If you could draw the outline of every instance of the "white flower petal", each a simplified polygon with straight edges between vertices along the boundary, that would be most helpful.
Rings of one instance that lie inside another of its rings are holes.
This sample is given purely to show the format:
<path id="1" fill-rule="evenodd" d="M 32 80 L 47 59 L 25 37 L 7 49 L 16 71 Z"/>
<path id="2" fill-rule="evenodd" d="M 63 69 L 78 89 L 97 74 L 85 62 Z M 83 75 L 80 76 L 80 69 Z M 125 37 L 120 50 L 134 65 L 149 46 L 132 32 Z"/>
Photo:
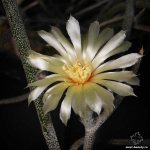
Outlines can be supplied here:
<path id="1" fill-rule="evenodd" d="M 84 92 L 84 95 L 85 101 L 88 105 L 91 110 L 95 112 L 99 115 L 101 111 L 102 107 L 102 102 L 101 97 L 99 97 L 95 91 L 94 86 L 93 88 L 92 84 L 88 83 L 89 84 L 85 84 L 83 88 Z"/>
<path id="2" fill-rule="evenodd" d="M 29 60 L 31 55 L 31 57 L 39 58 L 48 62 L 52 64 L 59 65 L 57 66 L 62 65 L 64 64 L 64 61 L 61 60 L 56 57 L 53 57 L 41 54 L 32 50 L 29 50 Z"/>
<path id="3" fill-rule="evenodd" d="M 99 54 L 97 55 L 103 55 L 104 56 L 105 55 L 117 47 L 122 43 L 126 36 L 125 33 L 125 31 L 120 31 L 120 32 L 113 36 L 106 44 L 101 50 Z"/>
<path id="4" fill-rule="evenodd" d="M 91 60 L 95 55 L 96 54 L 94 49 L 95 45 L 96 44 L 100 29 L 100 26 L 98 21 L 96 21 L 92 23 L 91 24 L 89 28 L 88 35 L 88 43 L 86 51 L 87 55 Z"/>
<path id="5" fill-rule="evenodd" d="M 58 95 L 58 93 L 62 92 L 63 94 L 64 90 L 66 90 L 68 87 L 70 85 L 64 82 L 60 82 L 62 83 L 59 83 L 51 87 L 44 93 L 43 97 L 42 101 L 43 100 L 44 103 L 48 98 L 49 95 Z"/>
<path id="6" fill-rule="evenodd" d="M 74 90 L 74 94 L 72 102 L 72 107 L 75 113 L 77 114 L 82 118 L 83 117 L 84 119 L 87 114 L 87 106 L 84 99 L 83 87 L 79 85 L 75 87 Z"/>
<path id="7" fill-rule="evenodd" d="M 45 114 L 46 114 L 51 111 L 55 109 L 56 109 L 57 106 L 61 98 L 63 93 L 61 92 L 62 93 L 58 93 L 58 95 L 50 95 L 48 98 L 45 102 L 43 106 L 44 115 Z"/>
<path id="8" fill-rule="evenodd" d="M 80 57 L 81 55 L 81 40 L 80 27 L 79 22 L 73 17 L 71 15 L 67 23 L 66 27 L 68 34 L 69 35 L 74 47 L 76 51 L 77 56 Z"/>
<path id="9" fill-rule="evenodd" d="M 113 81 L 101 80 L 96 82 L 106 87 L 116 93 L 121 96 L 129 96 L 130 95 L 135 96 L 135 95 L 131 86 L 118 82 Z"/>
<path id="10" fill-rule="evenodd" d="M 50 111 L 54 110 L 57 106 L 64 92 L 69 85 L 66 84 L 62 82 L 63 83 L 59 83 L 48 90 L 47 91 L 44 95 L 43 97 L 43 101 L 44 103 L 43 108 L 44 114 L 46 114 Z"/>
<path id="11" fill-rule="evenodd" d="M 107 58 L 108 58 L 116 54 L 118 54 L 126 51 L 131 47 L 131 43 L 127 41 L 124 41 L 121 45 L 114 49 L 109 53 L 107 54 Z"/>
<path id="12" fill-rule="evenodd" d="M 73 88 L 75 87 L 72 87 L 68 88 L 68 89 L 66 93 L 66 95 L 62 103 L 61 102 L 60 114 L 60 118 L 65 125 L 67 125 L 68 119 L 70 118 L 71 112 L 71 104 L 73 96 L 74 91 Z"/>
<path id="13" fill-rule="evenodd" d="M 138 77 L 134 77 L 130 79 L 125 82 L 132 85 L 136 85 L 139 86 L 140 85 L 140 81 Z"/>
<path id="14" fill-rule="evenodd" d="M 41 54 L 33 51 L 31 50 L 30 49 L 30 53 L 28 57 L 28 61 L 32 66 L 41 70 L 46 70 L 51 72 L 58 73 L 62 75 L 64 75 L 66 74 L 62 71 L 62 67 L 64 64 L 62 61 L 57 58 L 44 55 Z"/>
<path id="15" fill-rule="evenodd" d="M 99 56 L 99 58 L 95 58 L 92 63 L 93 63 L 94 68 L 98 67 L 96 66 L 102 64 L 106 59 L 116 54 L 124 52 L 129 49 L 129 48 L 131 45 L 131 43 L 126 41 L 121 44 L 121 45 L 114 49 L 112 51 L 105 55 L 100 58 Z"/>
<path id="16" fill-rule="evenodd" d="M 125 31 L 120 31 L 120 32 L 113 36 L 106 44 L 105 46 L 104 44 L 104 46 L 97 55 L 93 61 L 94 66 L 97 67 L 99 66 L 97 65 L 101 64 L 99 62 L 100 58 L 101 58 L 110 52 L 121 44 L 125 38 L 126 34 L 125 36 Z"/>
<path id="17" fill-rule="evenodd" d="M 89 53 L 87 50 L 87 53 L 88 57 L 92 58 L 89 60 L 92 60 L 97 53 L 100 48 L 112 37 L 113 33 L 113 29 L 107 28 L 105 29 L 101 32 L 100 33 L 98 36 L 97 40 L 96 41 L 91 49 L 89 49 Z"/>
<path id="18" fill-rule="evenodd" d="M 45 70 L 50 71 L 51 69 L 51 68 L 48 62 L 44 60 L 39 57 L 37 57 L 33 55 L 29 55 L 28 60 L 29 64 L 36 68 L 40 69 L 41 70 Z"/>
<path id="19" fill-rule="evenodd" d="M 83 37 L 82 44 L 82 56 L 84 61 L 90 63 L 91 62 L 90 58 L 87 53 L 88 37 L 88 36 L 86 33 Z"/>
<path id="20" fill-rule="evenodd" d="M 28 100 L 29 105 L 30 104 L 32 100 L 33 101 L 36 100 L 41 94 L 48 86 L 47 85 L 45 86 L 36 87 L 34 90 L 33 89 L 29 95 Z"/>
<path id="21" fill-rule="evenodd" d="M 54 54 L 53 57 L 62 62 L 62 63 L 67 65 L 67 61 L 60 55 L 58 54 Z"/>
<path id="22" fill-rule="evenodd" d="M 101 32 L 100 33 L 98 37 L 97 42 L 98 43 L 96 43 L 94 48 L 96 52 L 110 39 L 113 35 L 114 33 L 113 29 L 107 28 L 106 28 Z"/>
<path id="23" fill-rule="evenodd" d="M 105 89 L 99 85 L 93 83 L 93 88 L 94 86 L 95 91 L 102 101 L 102 103 L 103 107 L 108 114 L 109 114 L 113 111 L 114 107 L 113 103 L 114 99 L 114 98 L 113 94 L 109 91 Z"/>
<path id="24" fill-rule="evenodd" d="M 97 68 L 94 74 L 98 74 L 98 73 L 110 70 L 116 69 L 129 67 L 135 64 L 135 63 L 143 56 L 137 53 L 132 53 L 127 55 L 126 55 L 119 58 L 115 60 L 110 61 L 103 64 Z"/>
<path id="25" fill-rule="evenodd" d="M 50 33 L 43 30 L 39 31 L 38 32 L 38 33 L 47 43 L 58 51 L 64 58 L 68 59 L 67 54 L 65 50 L 54 36 Z"/>
<path id="26" fill-rule="evenodd" d="M 73 57 L 75 55 L 73 49 L 74 49 L 72 45 L 71 44 L 67 39 L 62 33 L 59 28 L 55 27 L 54 28 L 53 26 L 51 31 L 55 37 L 62 45 L 68 53 L 70 55 Z"/>
<path id="27" fill-rule="evenodd" d="M 108 72 L 99 74 L 95 76 L 94 76 L 92 80 L 96 81 L 104 79 L 113 80 L 122 82 L 126 82 L 127 81 L 133 77 L 136 76 L 132 71 L 120 71 L 118 72 Z"/>
<path id="28" fill-rule="evenodd" d="M 42 86 L 49 85 L 55 82 L 62 81 L 66 80 L 65 79 L 65 78 L 58 74 L 53 74 L 51 75 L 50 75 L 46 77 L 43 79 L 33 82 L 29 84 L 28 83 L 28 87 L 33 86 Z"/>

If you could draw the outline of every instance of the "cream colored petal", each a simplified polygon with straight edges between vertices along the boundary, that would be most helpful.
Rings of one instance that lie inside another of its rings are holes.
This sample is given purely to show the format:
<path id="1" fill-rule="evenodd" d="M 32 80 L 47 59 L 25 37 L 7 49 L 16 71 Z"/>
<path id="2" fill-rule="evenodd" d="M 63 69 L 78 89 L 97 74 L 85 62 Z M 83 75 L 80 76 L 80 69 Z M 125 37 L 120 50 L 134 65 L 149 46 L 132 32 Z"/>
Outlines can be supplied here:
<path id="1" fill-rule="evenodd" d="M 58 73 L 62 75 L 66 75 L 65 73 L 62 69 L 62 67 L 64 64 L 62 61 L 57 58 L 44 55 L 38 53 L 30 50 L 30 53 L 28 57 L 28 61 L 32 66 L 41 70 L 46 70 L 51 72 Z"/>
<path id="2" fill-rule="evenodd" d="M 106 55 L 114 49 L 118 47 L 123 41 L 124 40 L 126 35 L 125 36 L 125 31 L 120 31 L 120 32 L 113 36 L 104 46 L 97 55 L 93 61 L 94 66 L 97 67 L 98 67 L 99 63 L 100 64 L 99 60 L 104 56 Z"/>
<path id="3" fill-rule="evenodd" d="M 81 118 L 85 118 L 85 117 L 87 114 L 87 106 L 84 99 L 83 91 L 83 87 L 79 85 L 80 86 L 75 86 L 74 90 L 74 94 L 72 102 L 72 107 L 75 113 L 79 115 Z"/>
<path id="4" fill-rule="evenodd" d="M 50 33 L 43 30 L 39 31 L 38 33 L 47 43 L 58 51 L 63 57 L 67 59 L 67 57 L 68 59 L 67 54 L 65 50 L 55 37 Z"/>
<path id="5" fill-rule="evenodd" d="M 79 22 L 73 17 L 71 15 L 67 23 L 66 27 L 68 34 L 69 35 L 74 47 L 76 51 L 77 56 L 80 57 L 81 55 L 81 40 L 80 27 Z"/>
<path id="6" fill-rule="evenodd" d="M 121 96 L 129 96 L 130 95 L 135 96 L 135 95 L 131 86 L 118 82 L 113 81 L 101 80 L 96 83 L 98 83 L 106 87 L 116 93 Z"/>
<path id="7" fill-rule="evenodd" d="M 63 93 L 61 92 L 62 93 L 58 93 L 58 95 L 49 95 L 48 99 L 46 99 L 48 100 L 44 102 L 43 108 L 44 114 L 46 114 L 51 111 L 55 109 L 56 109 L 57 106 L 61 98 Z"/>
<path id="8" fill-rule="evenodd" d="M 113 35 L 114 34 L 113 29 L 107 28 L 105 28 L 99 35 L 97 41 L 97 43 L 96 43 L 94 48 L 96 52 L 110 39 Z"/>
<path id="9" fill-rule="evenodd" d="M 74 51 L 74 49 L 72 45 L 71 44 L 67 39 L 62 33 L 59 28 L 55 27 L 54 28 L 53 26 L 51 31 L 55 37 L 62 45 L 66 50 L 70 56 L 71 55 L 73 58 L 75 55 L 73 49 Z"/>
<path id="10" fill-rule="evenodd" d="M 54 86 L 45 92 L 44 96 L 43 97 L 43 101 L 44 103 L 43 108 L 44 114 L 46 114 L 50 111 L 54 110 L 57 106 L 63 94 L 69 85 L 68 85 L 64 83 L 58 83 L 58 84 Z"/>
<path id="11" fill-rule="evenodd" d="M 95 49 L 94 51 L 95 44 L 96 44 L 100 29 L 100 26 L 98 21 L 96 21 L 92 23 L 91 24 L 89 28 L 88 35 L 88 43 L 86 51 L 88 57 L 91 59 L 93 58 L 95 54 Z"/>
<path id="12" fill-rule="evenodd" d="M 103 55 L 100 59 L 100 56 L 98 59 L 98 57 L 94 59 L 92 63 L 93 63 L 94 68 L 98 67 L 96 66 L 102 64 L 106 59 L 116 54 L 124 52 L 129 49 L 129 48 L 131 45 L 131 43 L 126 41 L 121 44 L 121 45 L 114 49 L 110 52 L 104 56 Z"/>
<path id="13" fill-rule="evenodd" d="M 41 94 L 48 86 L 47 85 L 45 86 L 36 87 L 34 90 L 31 91 L 28 98 L 28 102 L 29 104 L 33 101 L 37 99 Z"/>
<path id="14" fill-rule="evenodd" d="M 120 31 L 120 32 L 113 36 L 106 44 L 100 51 L 101 52 L 97 55 L 103 55 L 104 56 L 105 55 L 117 47 L 122 43 L 126 36 L 125 33 L 125 31 Z"/>
<path id="15" fill-rule="evenodd" d="M 137 76 L 131 71 L 120 71 L 118 72 L 109 72 L 98 74 L 92 78 L 94 79 L 92 80 L 96 81 L 104 79 L 113 80 L 122 82 L 126 82 L 127 81 L 133 77 Z"/>
<path id="16" fill-rule="evenodd" d="M 130 79 L 125 82 L 132 85 L 136 85 L 139 86 L 140 85 L 140 81 L 138 77 L 134 77 Z"/>
<path id="17" fill-rule="evenodd" d="M 113 29 L 107 28 L 103 30 L 98 36 L 98 37 L 91 50 L 89 48 L 90 51 L 88 53 L 89 57 L 90 55 L 91 61 L 97 53 L 100 48 L 112 37 L 113 33 Z"/>
<path id="18" fill-rule="evenodd" d="M 121 45 L 114 49 L 109 53 L 107 54 L 107 58 L 108 58 L 116 54 L 118 54 L 126 51 L 131 47 L 131 43 L 127 41 L 124 41 Z"/>
<path id="19" fill-rule="evenodd" d="M 44 60 L 39 57 L 37 57 L 33 55 L 29 55 L 28 59 L 28 63 L 32 66 L 41 70 L 45 70 L 50 71 L 51 69 L 51 67 L 48 62 Z"/>
<path id="20" fill-rule="evenodd" d="M 58 65 L 62 66 L 65 62 L 66 63 L 64 59 L 63 60 L 62 56 L 59 55 L 59 58 L 58 55 L 55 57 L 50 56 L 41 54 L 32 50 L 29 50 L 29 56 L 32 56 L 40 58 L 52 64 L 54 64 L 60 66 Z"/>
<path id="21" fill-rule="evenodd" d="M 62 83 L 59 83 L 51 87 L 44 93 L 43 97 L 42 101 L 43 100 L 44 103 L 47 99 L 49 95 L 56 95 L 54 94 L 58 95 L 58 93 L 63 92 L 64 92 L 64 90 L 68 88 L 70 85 L 64 82 L 60 82 Z"/>
<path id="22" fill-rule="evenodd" d="M 99 115 L 101 111 L 102 107 L 102 102 L 101 97 L 99 97 L 97 93 L 95 91 L 94 86 L 93 88 L 92 84 L 88 83 L 84 85 L 83 89 L 84 91 L 84 95 L 85 101 L 91 110 L 95 112 Z"/>
<path id="23" fill-rule="evenodd" d="M 42 86 L 49 85 L 55 82 L 62 81 L 64 81 L 66 79 L 60 75 L 56 74 L 52 74 L 52 75 L 47 76 L 43 79 L 36 81 L 32 83 L 28 84 L 28 87 L 33 86 Z"/>
<path id="24" fill-rule="evenodd" d="M 70 118 L 71 112 L 71 105 L 73 97 L 74 92 L 73 87 L 72 87 L 68 88 L 68 89 L 66 93 L 66 95 L 61 105 L 60 112 L 60 118 L 65 125 L 67 125 L 68 119 Z"/>
<path id="25" fill-rule="evenodd" d="M 58 66 L 60 65 L 55 65 L 49 62 L 48 62 L 45 60 L 39 57 L 31 56 L 29 56 L 28 59 L 29 64 L 34 67 L 41 70 L 44 70 L 60 74 L 66 76 L 66 73 L 63 71 L 62 66 L 64 65 Z"/>
<path id="26" fill-rule="evenodd" d="M 84 61 L 90 63 L 91 63 L 90 57 L 88 55 L 87 50 L 88 40 L 88 36 L 86 33 L 83 37 L 82 44 L 82 56 Z"/>
<path id="27" fill-rule="evenodd" d="M 93 88 L 94 86 L 95 91 L 101 100 L 102 102 L 103 107 L 108 114 L 109 114 L 113 111 L 114 107 L 113 103 L 114 99 L 114 98 L 113 94 L 109 91 L 105 89 L 99 85 L 93 83 Z"/>
<path id="28" fill-rule="evenodd" d="M 111 70 L 120 68 L 124 68 L 129 67 L 135 64 L 135 63 L 143 56 L 137 53 L 132 53 L 127 55 L 126 55 L 119 58 L 115 60 L 110 61 L 103 64 L 96 69 L 95 74 L 97 74 L 101 72 Z"/>
<path id="29" fill-rule="evenodd" d="M 62 62 L 62 63 L 67 65 L 67 61 L 60 55 L 58 54 L 54 54 L 53 57 L 54 57 L 58 60 Z"/>

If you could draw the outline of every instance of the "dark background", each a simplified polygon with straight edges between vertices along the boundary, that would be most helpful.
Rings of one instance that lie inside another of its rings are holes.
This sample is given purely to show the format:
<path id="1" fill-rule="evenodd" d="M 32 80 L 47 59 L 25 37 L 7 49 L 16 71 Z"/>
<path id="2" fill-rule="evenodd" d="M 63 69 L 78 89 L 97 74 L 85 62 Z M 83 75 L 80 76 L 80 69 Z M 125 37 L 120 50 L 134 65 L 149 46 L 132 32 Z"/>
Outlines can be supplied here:
<path id="1" fill-rule="evenodd" d="M 27 84 L 24 73 L 10 30 L 4 10 L 0 2 L 0 150 L 46 150 L 48 149 L 42 134 L 36 111 L 33 103 L 29 107 L 26 99 L 17 100 L 20 102 L 15 102 L 16 96 L 23 95 L 29 92 L 29 90 L 25 88 Z M 112 139 L 125 139 L 130 140 L 130 136 L 131 136 L 138 131 L 144 140 L 150 139 L 150 82 L 150 13 L 150 2 L 147 0 L 136 1 L 134 9 L 134 13 L 137 18 L 137 22 L 133 22 L 129 38 L 132 43 L 132 46 L 128 52 L 138 52 L 143 45 L 144 53 L 138 73 L 140 80 L 140 87 L 134 87 L 135 92 L 138 97 L 126 97 L 118 108 L 108 120 L 103 125 L 97 132 L 96 138 L 93 150 L 122 149 L 126 149 L 122 142 L 117 145 L 111 142 Z M 75 0 L 61 0 L 63 1 L 55 0 L 39 0 L 35 1 L 29 0 L 18 0 L 19 8 L 24 21 L 29 38 L 31 43 L 32 49 L 37 51 L 51 54 L 51 52 L 47 52 L 49 49 L 41 39 L 37 35 L 36 31 L 42 29 L 49 30 L 50 25 L 55 25 L 61 28 L 65 33 L 65 23 L 71 14 L 79 20 L 83 32 L 88 30 L 89 23 L 95 20 L 98 20 L 103 23 L 113 18 L 123 16 L 125 12 L 125 0 L 111 0 L 98 7 L 100 1 L 96 0 L 83 0 L 79 1 Z M 76 140 L 84 135 L 84 128 L 73 113 L 72 116 L 67 127 L 64 126 L 59 119 L 59 108 L 52 113 L 52 117 L 56 131 L 62 150 L 68 150 L 71 145 Z M 106 26 L 113 27 L 117 31 L 121 29 L 123 20 L 111 23 L 110 24 L 102 25 L 102 29 Z M 91 9 L 89 8 L 92 6 L 98 6 Z M 146 143 L 150 147 L 150 143 Z"/>

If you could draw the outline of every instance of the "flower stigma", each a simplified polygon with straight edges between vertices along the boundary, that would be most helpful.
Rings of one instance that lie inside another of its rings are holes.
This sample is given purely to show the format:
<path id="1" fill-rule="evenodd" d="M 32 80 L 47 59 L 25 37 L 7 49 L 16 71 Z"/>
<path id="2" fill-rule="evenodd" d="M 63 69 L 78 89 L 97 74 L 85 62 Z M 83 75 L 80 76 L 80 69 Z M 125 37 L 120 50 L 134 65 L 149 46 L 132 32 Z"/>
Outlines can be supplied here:
<path id="1" fill-rule="evenodd" d="M 79 85 L 80 84 L 84 84 L 90 80 L 92 74 L 92 70 L 90 66 L 91 65 L 89 65 L 85 63 L 81 63 L 78 59 L 73 65 L 69 66 L 68 67 L 65 63 L 62 68 L 68 76 L 69 78 L 69 82 Z"/>

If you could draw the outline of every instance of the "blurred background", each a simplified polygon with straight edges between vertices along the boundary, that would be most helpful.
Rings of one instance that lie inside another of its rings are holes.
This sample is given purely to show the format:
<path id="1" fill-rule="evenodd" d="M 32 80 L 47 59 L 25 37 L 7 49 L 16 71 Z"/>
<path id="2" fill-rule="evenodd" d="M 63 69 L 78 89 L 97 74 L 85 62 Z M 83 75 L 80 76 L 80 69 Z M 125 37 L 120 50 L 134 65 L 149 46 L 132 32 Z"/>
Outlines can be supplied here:
<path id="1" fill-rule="evenodd" d="M 80 22 L 82 32 L 85 33 L 88 29 L 90 23 L 97 20 L 101 23 L 101 29 L 107 27 L 114 28 L 115 33 L 116 32 L 122 29 L 126 29 L 128 33 L 127 39 L 132 42 L 132 46 L 128 52 L 139 52 L 143 46 L 144 56 L 141 62 L 138 74 L 141 82 L 139 87 L 134 87 L 137 97 L 126 97 L 118 108 L 108 120 L 103 125 L 98 131 L 94 145 L 94 150 L 125 149 L 131 136 L 138 132 L 139 132 L 143 139 L 140 145 L 145 145 L 150 147 L 150 98 L 149 94 L 150 80 L 150 66 L 149 68 L 150 60 L 150 0 L 17 0 L 18 6 L 25 25 L 32 49 L 39 52 L 51 55 L 55 53 L 53 49 L 47 46 L 43 40 L 41 40 L 36 31 L 43 29 L 49 31 L 51 26 L 57 26 L 66 34 L 65 28 L 66 22 L 71 14 Z M 20 59 L 19 58 L 18 51 L 15 45 L 5 13 L 1 1 L 0 4 L 0 150 L 48 150 L 44 139 L 41 130 L 37 115 L 33 103 L 28 107 L 27 98 L 30 89 L 26 89 L 27 83 Z M 84 128 L 73 113 L 72 116 L 67 127 L 64 126 L 59 119 L 59 108 L 52 113 L 52 117 L 60 145 L 63 150 L 69 150 L 70 147 L 76 140 L 84 135 Z"/>

